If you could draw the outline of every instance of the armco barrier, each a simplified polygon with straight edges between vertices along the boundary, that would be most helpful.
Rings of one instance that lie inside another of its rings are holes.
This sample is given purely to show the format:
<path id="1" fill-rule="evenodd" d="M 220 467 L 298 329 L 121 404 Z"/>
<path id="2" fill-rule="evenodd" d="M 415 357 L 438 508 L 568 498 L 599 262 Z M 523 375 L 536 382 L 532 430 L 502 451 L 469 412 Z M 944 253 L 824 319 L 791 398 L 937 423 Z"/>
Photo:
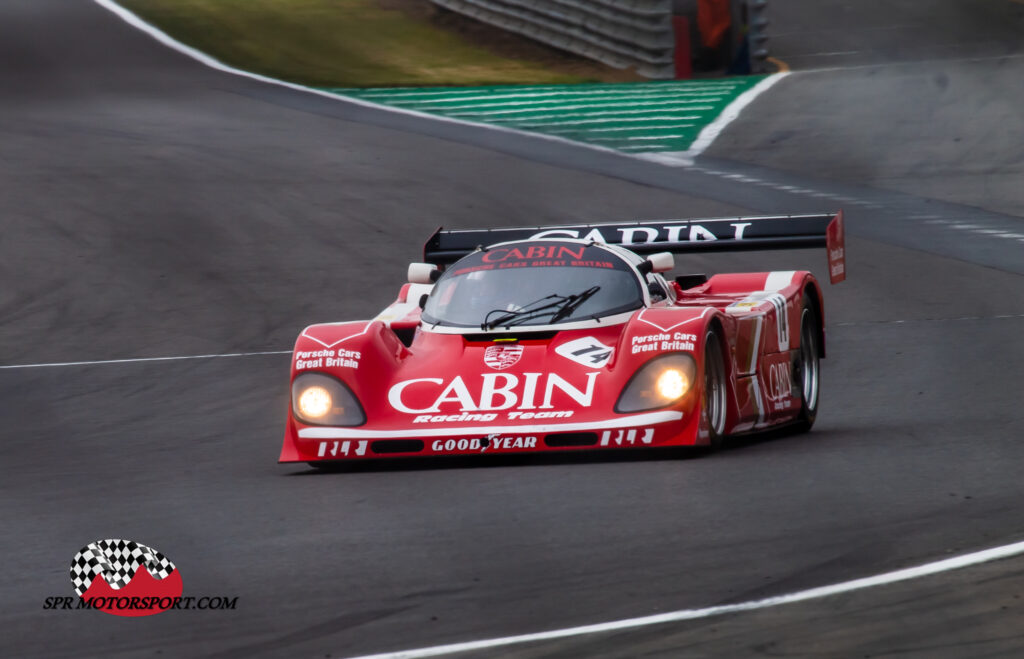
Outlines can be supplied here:
<path id="1" fill-rule="evenodd" d="M 767 61 L 769 56 L 767 28 L 770 20 L 766 17 L 768 0 L 746 0 L 748 11 L 748 25 L 749 53 L 751 69 L 754 73 L 762 73 L 767 71 Z"/>
<path id="2" fill-rule="evenodd" d="M 501 28 L 618 68 L 631 68 L 647 78 L 670 79 L 675 76 L 672 0 L 430 0 L 436 5 Z"/>

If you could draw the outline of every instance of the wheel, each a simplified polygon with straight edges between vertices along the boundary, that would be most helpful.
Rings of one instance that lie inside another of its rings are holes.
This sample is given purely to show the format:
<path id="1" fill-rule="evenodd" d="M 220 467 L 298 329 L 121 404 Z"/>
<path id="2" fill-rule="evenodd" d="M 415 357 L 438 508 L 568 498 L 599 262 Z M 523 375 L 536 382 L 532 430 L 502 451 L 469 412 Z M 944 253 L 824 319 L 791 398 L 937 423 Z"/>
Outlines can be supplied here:
<path id="1" fill-rule="evenodd" d="M 818 409 L 820 378 L 820 336 L 819 321 L 814 308 L 805 295 L 800 324 L 800 341 L 799 352 L 794 370 L 795 380 L 800 388 L 801 408 L 796 424 L 798 431 L 803 432 L 809 431 L 815 422 Z"/>
<path id="2" fill-rule="evenodd" d="M 726 422 L 727 404 L 727 390 L 724 361 L 724 355 L 721 341 L 717 333 L 710 330 L 705 337 L 704 360 L 704 378 L 703 411 L 709 432 L 709 443 L 712 450 L 721 448 L 725 439 L 724 431 Z"/>

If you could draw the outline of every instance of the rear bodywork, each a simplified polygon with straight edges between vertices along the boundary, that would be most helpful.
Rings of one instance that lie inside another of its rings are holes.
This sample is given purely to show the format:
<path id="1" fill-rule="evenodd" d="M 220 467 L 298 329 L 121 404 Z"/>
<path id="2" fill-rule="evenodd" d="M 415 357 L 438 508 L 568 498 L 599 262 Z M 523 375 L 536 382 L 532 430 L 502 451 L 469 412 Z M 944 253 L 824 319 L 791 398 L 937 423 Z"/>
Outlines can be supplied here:
<path id="1" fill-rule="evenodd" d="M 351 427 L 303 423 L 294 411 L 289 413 L 280 462 L 307 462 L 394 457 L 614 449 L 628 447 L 697 446 L 709 443 L 707 415 L 703 412 L 705 343 L 711 333 L 717 334 L 724 348 L 727 383 L 726 435 L 752 432 L 792 422 L 800 412 L 799 378 L 793 372 L 799 348 L 800 315 L 805 305 L 812 305 L 823 327 L 824 309 L 820 285 L 807 271 L 777 271 L 663 280 L 667 298 L 654 300 L 645 293 L 643 308 L 588 324 L 487 330 L 441 331 L 421 321 L 421 298 L 432 291 L 432 284 L 405 283 L 394 303 L 372 320 L 307 326 L 296 341 L 291 364 L 291 380 L 305 373 L 319 373 L 343 382 L 358 402 L 366 422 Z M 620 397 L 632 378 L 650 361 L 674 353 L 693 359 L 697 376 L 684 396 L 668 406 L 636 412 L 618 412 Z M 625 254 L 643 278 L 642 257 Z M 829 267 L 835 278 L 835 265 L 845 268 L 841 253 Z M 840 224 L 839 242 L 830 242 L 830 250 L 842 249 Z M 824 357 L 824 333 L 819 338 Z"/>

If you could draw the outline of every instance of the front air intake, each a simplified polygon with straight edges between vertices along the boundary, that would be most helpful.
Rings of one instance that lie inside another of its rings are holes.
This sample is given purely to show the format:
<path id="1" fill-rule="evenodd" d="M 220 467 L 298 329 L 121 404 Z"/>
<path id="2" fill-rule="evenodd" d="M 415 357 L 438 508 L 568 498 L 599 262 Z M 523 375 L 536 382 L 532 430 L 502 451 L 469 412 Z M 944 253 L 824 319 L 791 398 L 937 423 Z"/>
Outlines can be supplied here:
<path id="1" fill-rule="evenodd" d="M 414 453 L 422 451 L 424 447 L 423 441 L 419 440 L 378 440 L 372 442 L 370 446 L 372 452 L 379 454 L 410 453 Z"/>
<path id="2" fill-rule="evenodd" d="M 560 433 L 547 435 L 544 440 L 546 445 L 551 448 L 570 447 L 589 446 L 596 445 L 598 441 L 598 435 L 595 433 L 585 433 Z"/>

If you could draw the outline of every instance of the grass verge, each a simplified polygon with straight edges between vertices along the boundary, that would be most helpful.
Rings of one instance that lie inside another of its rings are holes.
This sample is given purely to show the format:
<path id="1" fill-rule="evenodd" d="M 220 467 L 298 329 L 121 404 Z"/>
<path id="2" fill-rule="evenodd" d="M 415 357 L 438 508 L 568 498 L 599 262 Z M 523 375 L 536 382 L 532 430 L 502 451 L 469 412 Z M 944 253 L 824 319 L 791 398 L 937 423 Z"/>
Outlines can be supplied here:
<path id="1" fill-rule="evenodd" d="M 430 19 L 431 5 L 425 0 L 119 0 L 121 4 L 177 39 L 237 68 L 317 87 L 421 86 L 568 83 L 622 79 L 619 73 L 553 53 L 541 58 L 509 55 L 507 47 L 498 52 L 453 29 L 440 26 Z M 534 45 L 523 47 L 532 54 L 538 52 Z"/>

